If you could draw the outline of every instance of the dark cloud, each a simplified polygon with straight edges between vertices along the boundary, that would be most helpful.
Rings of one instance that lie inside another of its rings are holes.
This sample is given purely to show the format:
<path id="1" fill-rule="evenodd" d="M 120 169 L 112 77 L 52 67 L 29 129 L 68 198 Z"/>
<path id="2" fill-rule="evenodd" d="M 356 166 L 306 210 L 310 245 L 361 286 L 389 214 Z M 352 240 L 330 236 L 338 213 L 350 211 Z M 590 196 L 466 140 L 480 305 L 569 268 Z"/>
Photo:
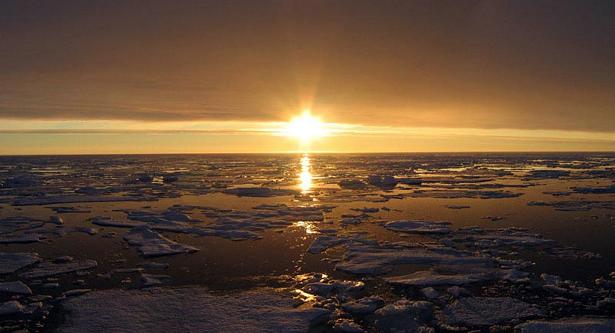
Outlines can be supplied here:
<path id="1" fill-rule="evenodd" d="M 615 6 L 609 1 L 197 1 L 47 1 L 11 0 L 0 2 L 0 117 L 42 119 L 237 120 L 281 120 L 309 101 L 329 120 L 387 125 L 500 128 L 529 128 L 615 131 Z"/>

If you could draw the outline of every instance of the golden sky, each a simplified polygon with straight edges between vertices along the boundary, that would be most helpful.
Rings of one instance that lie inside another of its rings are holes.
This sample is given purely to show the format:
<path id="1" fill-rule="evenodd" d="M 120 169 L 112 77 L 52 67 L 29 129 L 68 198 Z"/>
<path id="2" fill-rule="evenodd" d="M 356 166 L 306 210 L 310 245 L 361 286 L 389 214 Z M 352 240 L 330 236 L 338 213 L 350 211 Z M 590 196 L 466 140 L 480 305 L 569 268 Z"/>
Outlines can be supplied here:
<path id="1" fill-rule="evenodd" d="M 282 152 L 302 150 L 347 152 L 360 151 L 440 151 L 615 150 L 615 4 L 604 1 L 339 1 L 112 1 L 49 1 L 7 0 L 0 2 L 0 154 L 115 153 L 216 152 Z M 337 130 L 305 147 L 292 138 L 280 137 L 275 130 L 307 108 Z"/>

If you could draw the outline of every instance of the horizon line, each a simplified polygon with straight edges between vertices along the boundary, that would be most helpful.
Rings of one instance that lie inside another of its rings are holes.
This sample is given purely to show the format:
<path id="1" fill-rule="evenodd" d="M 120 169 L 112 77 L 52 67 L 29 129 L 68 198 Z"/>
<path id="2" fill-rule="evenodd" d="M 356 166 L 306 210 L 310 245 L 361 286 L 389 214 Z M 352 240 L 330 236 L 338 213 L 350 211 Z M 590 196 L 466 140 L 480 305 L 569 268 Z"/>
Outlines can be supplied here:
<path id="1" fill-rule="evenodd" d="M 178 152 L 156 153 L 68 153 L 46 154 L 0 154 L 0 158 L 7 157 L 42 157 L 65 156 L 152 156 L 175 155 L 284 155 L 307 154 L 338 154 L 342 155 L 347 154 L 525 154 L 552 154 L 556 153 L 561 154 L 615 154 L 615 150 L 606 151 L 602 150 L 569 150 L 555 151 L 551 150 L 547 151 L 535 150 L 512 150 L 508 151 L 505 150 L 501 151 L 384 151 L 380 152 L 376 151 L 308 151 L 310 152 L 300 151 L 268 152 L 201 152 L 197 153 L 193 152 Z"/>

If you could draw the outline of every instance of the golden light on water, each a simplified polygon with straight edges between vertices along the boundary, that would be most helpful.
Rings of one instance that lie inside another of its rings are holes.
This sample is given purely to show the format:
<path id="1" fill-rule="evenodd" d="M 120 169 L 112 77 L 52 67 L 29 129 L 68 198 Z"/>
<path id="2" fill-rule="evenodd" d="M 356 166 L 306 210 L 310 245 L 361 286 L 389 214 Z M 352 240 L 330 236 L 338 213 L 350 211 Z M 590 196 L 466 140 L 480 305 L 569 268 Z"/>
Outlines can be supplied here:
<path id="1" fill-rule="evenodd" d="M 306 233 L 307 234 L 316 234 L 318 233 L 318 229 L 316 227 L 313 222 L 307 221 L 299 221 L 293 224 L 297 227 L 304 228 Z"/>
<path id="2" fill-rule="evenodd" d="M 311 190 L 313 186 L 313 176 L 311 170 L 311 161 L 309 155 L 306 153 L 301 157 L 300 162 L 301 169 L 298 175 L 299 185 L 302 194 L 308 194 Z M 304 228 L 307 234 L 313 234 L 318 233 L 317 229 L 312 221 L 297 221 L 294 225 L 298 227 Z"/>
<path id="3" fill-rule="evenodd" d="M 308 154 L 304 154 L 300 161 L 301 169 L 299 176 L 299 180 L 300 182 L 299 186 L 302 194 L 308 193 L 311 189 L 313 185 L 313 177 L 311 171 L 311 164 L 310 159 Z"/>

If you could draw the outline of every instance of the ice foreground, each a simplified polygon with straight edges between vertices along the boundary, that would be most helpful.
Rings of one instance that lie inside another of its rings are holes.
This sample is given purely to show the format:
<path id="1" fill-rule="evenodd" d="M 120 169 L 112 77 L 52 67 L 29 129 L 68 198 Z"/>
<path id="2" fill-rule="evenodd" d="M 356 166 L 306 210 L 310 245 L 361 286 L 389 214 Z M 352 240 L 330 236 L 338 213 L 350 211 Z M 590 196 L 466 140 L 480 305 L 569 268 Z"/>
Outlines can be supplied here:
<path id="1" fill-rule="evenodd" d="M 68 319 L 57 331 L 66 333 L 73 332 L 197 332 L 306 332 L 306 327 L 326 320 L 329 311 L 318 308 L 301 309 L 293 307 L 292 300 L 284 295 L 268 289 L 260 289 L 223 296 L 212 295 L 202 288 L 181 288 L 179 289 L 156 289 L 145 291 L 110 290 L 93 292 L 83 296 L 74 298 L 64 303 L 64 307 L 68 314 Z"/>
<path id="2" fill-rule="evenodd" d="M 203 155 L 23 157 L 0 157 L 0 331 L 211 332 L 470 332 L 614 332 L 615 318 L 615 155 L 609 154 L 377 154 L 373 155 Z"/>

